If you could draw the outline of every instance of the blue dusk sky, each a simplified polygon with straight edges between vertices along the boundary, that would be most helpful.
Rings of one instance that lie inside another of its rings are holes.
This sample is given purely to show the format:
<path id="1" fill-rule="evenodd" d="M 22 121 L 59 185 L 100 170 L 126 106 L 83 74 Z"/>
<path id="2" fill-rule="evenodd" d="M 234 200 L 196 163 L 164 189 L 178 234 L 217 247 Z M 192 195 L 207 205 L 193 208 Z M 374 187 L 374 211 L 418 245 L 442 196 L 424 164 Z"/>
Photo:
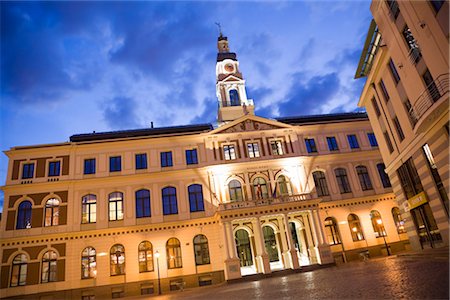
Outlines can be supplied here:
<path id="1" fill-rule="evenodd" d="M 11 2 L 1 1 L 1 40 L 0 149 L 6 150 L 14 146 L 66 142 L 72 134 L 148 127 L 152 120 L 156 127 L 165 126 L 215 122 L 217 107 L 215 87 L 215 70 L 218 30 L 215 22 L 221 22 L 223 34 L 228 37 L 231 52 L 236 52 L 246 84 L 248 97 L 254 100 L 257 115 L 270 118 L 275 117 L 355 111 L 364 80 L 353 79 L 371 18 L 369 1 L 243 2 L 237 1 L 195 2 L 58 2 Z M 7 156 L 0 153 L 0 185 L 4 184 L 7 170 Z"/>

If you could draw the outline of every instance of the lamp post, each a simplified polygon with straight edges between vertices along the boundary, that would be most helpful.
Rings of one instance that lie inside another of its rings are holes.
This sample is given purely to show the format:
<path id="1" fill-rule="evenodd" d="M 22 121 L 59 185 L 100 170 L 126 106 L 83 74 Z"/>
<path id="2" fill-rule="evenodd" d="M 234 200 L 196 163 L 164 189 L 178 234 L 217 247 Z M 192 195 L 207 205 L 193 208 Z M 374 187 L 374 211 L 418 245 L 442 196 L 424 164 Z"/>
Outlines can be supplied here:
<path id="1" fill-rule="evenodd" d="M 382 234 L 383 238 L 386 248 L 387 252 L 387 256 L 390 256 L 390 253 L 389 248 L 387 244 L 385 236 L 386 236 L 386 231 L 385 233 L 384 225 L 383 227 Z M 381 219 L 377 219 L 377 221 L 376 221 L 379 226 L 383 225 L 382 224 L 382 220 Z"/>
<path id="2" fill-rule="evenodd" d="M 158 286 L 158 294 L 161 295 L 161 289 L 160 278 L 159 261 L 160 254 L 158 250 L 157 252 L 156 250 L 155 255 L 157 263 L 157 270 Z"/>

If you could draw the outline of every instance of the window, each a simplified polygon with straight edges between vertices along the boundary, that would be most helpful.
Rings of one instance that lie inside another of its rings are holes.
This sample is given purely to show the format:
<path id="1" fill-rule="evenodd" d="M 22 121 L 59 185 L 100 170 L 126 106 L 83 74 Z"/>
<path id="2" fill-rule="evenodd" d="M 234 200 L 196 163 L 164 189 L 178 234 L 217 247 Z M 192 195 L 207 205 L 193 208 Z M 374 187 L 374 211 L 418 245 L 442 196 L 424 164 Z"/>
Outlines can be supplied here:
<path id="1" fill-rule="evenodd" d="M 142 189 L 135 192 L 136 206 L 136 218 L 150 217 L 151 216 L 150 195 L 150 191 L 146 189 Z"/>
<path id="2" fill-rule="evenodd" d="M 391 140 L 388 133 L 386 132 L 388 131 L 384 131 L 383 133 L 388 149 L 391 154 L 394 151 L 393 146 L 391 142 Z"/>
<path id="3" fill-rule="evenodd" d="M 362 190 L 364 191 L 373 189 L 368 171 L 366 167 L 364 166 L 357 166 L 356 169 L 357 173 L 360 183 Z"/>
<path id="4" fill-rule="evenodd" d="M 269 193 L 266 181 L 264 178 L 260 177 L 256 177 L 253 181 L 253 186 L 254 194 L 256 199 L 264 199 L 269 197 Z"/>
<path id="5" fill-rule="evenodd" d="M 31 228 L 32 209 L 32 205 L 30 201 L 24 201 L 19 204 L 18 209 L 16 225 L 16 229 L 24 229 Z"/>
<path id="6" fill-rule="evenodd" d="M 315 140 L 312 138 L 306 138 L 305 141 L 306 146 L 308 154 L 309 153 L 316 153 L 317 151 L 316 145 L 315 144 Z"/>
<path id="7" fill-rule="evenodd" d="M 382 79 L 381 81 L 380 79 L 379 86 L 383 95 L 385 101 L 388 102 L 390 98 L 384 83 Z"/>
<path id="8" fill-rule="evenodd" d="M 364 240 L 364 236 L 362 231 L 362 227 L 361 226 L 360 221 L 357 215 L 353 214 L 349 214 L 348 219 L 348 223 L 351 233 L 353 241 L 359 241 Z"/>
<path id="9" fill-rule="evenodd" d="M 82 279 L 95 278 L 97 274 L 96 263 L 96 250 L 92 247 L 87 247 L 82 251 L 81 264 L 81 277 Z"/>
<path id="10" fill-rule="evenodd" d="M 400 82 L 400 78 L 395 66 L 395 65 L 392 59 L 390 59 L 389 62 L 389 67 L 392 75 L 396 84 L 398 84 Z"/>
<path id="11" fill-rule="evenodd" d="M 380 213 L 378 211 L 374 210 L 372 210 L 370 214 L 372 224 L 375 235 L 375 237 L 379 238 L 377 237 L 387 236 L 386 233 L 381 217 Z"/>
<path id="12" fill-rule="evenodd" d="M 240 106 L 240 103 L 238 91 L 236 89 L 232 89 L 229 91 L 230 101 L 230 105 L 233 106 Z"/>
<path id="13" fill-rule="evenodd" d="M 423 187 L 413 161 L 410 157 L 404 164 L 397 169 L 397 173 L 400 180 L 400 183 L 406 199 L 408 199 L 414 196 L 423 191 Z"/>
<path id="14" fill-rule="evenodd" d="M 188 187 L 189 200 L 190 208 L 190 212 L 204 211 L 204 203 L 203 199 L 202 186 L 199 184 L 193 184 Z"/>
<path id="15" fill-rule="evenodd" d="M 335 151 L 339 150 L 337 142 L 335 137 L 326 137 L 327 141 L 328 147 L 330 151 Z"/>
<path id="16" fill-rule="evenodd" d="M 256 142 L 252 142 L 254 143 L 248 143 L 247 146 L 248 154 L 250 158 L 253 158 L 260 157 L 259 146 L 260 145 Z"/>
<path id="17" fill-rule="evenodd" d="M 282 175 L 280 175 L 277 180 L 277 182 L 279 189 L 279 194 L 283 196 L 292 195 L 292 191 L 290 182 L 286 176 Z"/>
<path id="18" fill-rule="evenodd" d="M 55 198 L 50 198 L 52 199 L 47 200 L 45 206 L 45 215 L 44 226 L 55 226 L 59 224 L 59 204 L 60 204 L 59 200 Z"/>
<path id="19" fill-rule="evenodd" d="M 393 219 L 397 229 L 397 231 L 399 234 L 404 233 L 406 233 L 406 230 L 404 226 L 406 221 L 405 219 L 401 217 L 400 210 L 398 207 L 393 207 L 391 211 L 392 213 Z"/>
<path id="20" fill-rule="evenodd" d="M 277 155 L 275 156 L 281 155 L 285 154 L 284 153 L 282 145 L 282 141 L 278 140 L 275 140 L 270 142 L 272 153 L 272 155 Z"/>
<path id="21" fill-rule="evenodd" d="M 10 283 L 10 287 L 23 286 L 27 285 L 26 284 L 27 270 L 27 256 L 24 254 L 19 254 L 14 257 L 12 263 L 11 278 Z"/>
<path id="22" fill-rule="evenodd" d="M 224 156 L 225 160 L 232 160 L 236 159 L 235 146 L 233 145 L 224 145 L 223 148 L 224 152 Z"/>
<path id="23" fill-rule="evenodd" d="M 82 197 L 82 222 L 83 224 L 88 223 L 96 223 L 96 196 L 92 194 L 89 194 Z"/>
<path id="24" fill-rule="evenodd" d="M 399 121 L 397 117 L 396 116 L 393 120 L 398 136 L 401 142 L 402 141 L 403 141 L 405 137 L 401 126 Z"/>
<path id="25" fill-rule="evenodd" d="M 386 1 L 389 8 L 389 12 L 391 16 L 392 16 L 394 20 L 396 20 L 400 12 L 400 10 L 397 1 L 393 0 L 388 0 Z"/>
<path id="26" fill-rule="evenodd" d="M 96 170 L 96 160 L 94 159 L 85 159 L 84 162 L 84 174 L 95 174 Z"/>
<path id="27" fill-rule="evenodd" d="M 428 91 L 428 93 L 432 100 L 434 102 L 438 101 L 441 97 L 441 95 L 431 74 L 428 69 L 427 69 L 423 75 L 422 77 L 424 81 L 426 87 Z"/>
<path id="28" fill-rule="evenodd" d="M 368 139 L 371 146 L 372 147 L 378 147 L 378 144 L 374 133 L 367 133 Z"/>
<path id="29" fill-rule="evenodd" d="M 181 268 L 182 268 L 182 259 L 181 246 L 179 240 L 176 238 L 171 238 L 167 241 L 166 245 L 167 261 L 167 265 L 168 269 Z"/>
<path id="30" fill-rule="evenodd" d="M 410 99 L 406 99 L 403 104 L 407 114 L 410 122 L 412 126 L 413 128 L 417 122 L 417 115 L 412 106 L 409 100 Z"/>
<path id="31" fill-rule="evenodd" d="M 350 193 L 351 191 L 350 185 L 348 179 L 346 171 L 344 168 L 339 168 L 335 169 L 335 174 L 337 182 L 339 186 L 340 192 L 342 194 L 346 193 Z"/>
<path id="32" fill-rule="evenodd" d="M 110 250 L 110 274 L 111 276 L 120 275 L 124 275 L 125 273 L 125 250 L 122 244 L 117 244 L 113 246 L 112 246 Z"/>
<path id="33" fill-rule="evenodd" d="M 415 64 L 417 64 L 420 60 L 422 56 L 420 49 L 411 31 L 407 25 L 406 24 L 403 30 L 403 36 L 408 48 L 409 48 L 409 57 L 411 61 Z"/>
<path id="34" fill-rule="evenodd" d="M 154 270 L 153 261 L 153 253 L 152 244 L 148 241 L 144 241 L 139 244 L 138 249 L 139 270 L 140 273 L 153 271 Z"/>
<path id="35" fill-rule="evenodd" d="M 123 194 L 120 192 L 114 192 L 109 194 L 109 221 L 113 221 L 122 220 L 123 218 Z"/>
<path id="36" fill-rule="evenodd" d="M 136 154 L 135 157 L 135 163 L 136 169 L 147 169 L 147 154 L 143 153 L 144 154 Z"/>
<path id="37" fill-rule="evenodd" d="M 49 162 L 49 166 L 48 175 L 50 177 L 55 176 L 59 176 L 60 174 L 60 161 L 52 161 L 54 162 Z"/>
<path id="38" fill-rule="evenodd" d="M 55 251 L 50 250 L 46 252 L 43 256 L 42 260 L 41 277 L 41 281 L 42 283 L 55 282 L 57 281 L 57 255 Z"/>
<path id="39" fill-rule="evenodd" d="M 186 157 L 186 161 L 187 165 L 198 164 L 197 149 L 192 149 L 190 150 L 186 150 L 185 153 Z"/>
<path id="40" fill-rule="evenodd" d="M 22 175 L 22 179 L 29 179 L 34 177 L 34 163 L 25 163 L 27 164 L 23 164 Z"/>
<path id="41" fill-rule="evenodd" d="M 434 9 L 436 13 L 440 11 L 441 8 L 445 2 L 445 0 L 429 0 L 429 1 L 433 7 L 433 9 Z"/>
<path id="42" fill-rule="evenodd" d="M 326 180 L 325 173 L 321 171 L 317 171 L 313 172 L 313 177 L 316 188 L 317 193 L 319 197 L 324 196 L 329 196 L 329 193 Z"/>
<path id="43" fill-rule="evenodd" d="M 331 245 L 341 244 L 341 240 L 338 229 L 336 221 L 333 217 L 327 217 L 324 222 L 325 229 L 326 235 L 328 239 L 328 243 Z"/>
<path id="44" fill-rule="evenodd" d="M 114 157 L 110 157 L 110 172 L 117 172 L 121 171 L 121 158 L 120 156 L 116 156 Z"/>
<path id="45" fill-rule="evenodd" d="M 172 156 L 172 152 L 170 151 L 166 152 L 161 152 L 160 155 L 161 163 L 161 167 L 169 167 L 173 166 Z"/>
<path id="46" fill-rule="evenodd" d="M 392 187 L 388 176 L 386 172 L 385 171 L 385 167 L 384 163 L 379 163 L 378 165 L 377 163 L 377 168 L 380 178 L 381 181 L 384 188 Z"/>
<path id="47" fill-rule="evenodd" d="M 229 193 L 230 199 L 231 202 L 236 201 L 241 201 L 243 200 L 243 196 L 241 184 L 238 180 L 231 180 L 228 184 Z"/>
<path id="48" fill-rule="evenodd" d="M 375 98 L 373 96 L 372 100 L 372 104 L 377 117 L 381 116 L 381 112 L 377 102 Z"/>
<path id="49" fill-rule="evenodd" d="M 177 205 L 177 201 L 176 188 L 174 187 L 167 187 L 162 189 L 163 212 L 163 215 L 167 215 L 176 214 L 178 213 Z"/>
<path id="50" fill-rule="evenodd" d="M 210 264 L 210 258 L 208 246 L 208 241 L 205 235 L 201 234 L 195 236 L 193 240 L 194 248 L 195 259 L 196 265 L 201 265 Z"/>
<path id="51" fill-rule="evenodd" d="M 349 145 L 351 149 L 358 149 L 359 147 L 359 145 L 356 135 L 347 135 Z"/>
<path id="52" fill-rule="evenodd" d="M 430 171 L 435 184 L 440 196 L 441 202 L 442 202 L 447 213 L 447 216 L 449 213 L 449 199 L 441 178 L 436 165 L 435 162 L 433 155 L 430 148 L 428 144 L 425 144 L 422 148 Z"/>

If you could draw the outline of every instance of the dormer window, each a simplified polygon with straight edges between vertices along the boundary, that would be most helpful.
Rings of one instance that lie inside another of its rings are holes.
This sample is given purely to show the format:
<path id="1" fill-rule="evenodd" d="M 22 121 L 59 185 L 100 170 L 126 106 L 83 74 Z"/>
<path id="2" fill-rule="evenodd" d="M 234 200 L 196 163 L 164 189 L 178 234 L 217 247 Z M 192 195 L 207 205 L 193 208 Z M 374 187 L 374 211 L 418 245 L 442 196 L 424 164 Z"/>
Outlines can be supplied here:
<path id="1" fill-rule="evenodd" d="M 229 91 L 230 101 L 230 105 L 233 106 L 240 106 L 240 103 L 238 91 L 235 89 L 233 89 Z"/>

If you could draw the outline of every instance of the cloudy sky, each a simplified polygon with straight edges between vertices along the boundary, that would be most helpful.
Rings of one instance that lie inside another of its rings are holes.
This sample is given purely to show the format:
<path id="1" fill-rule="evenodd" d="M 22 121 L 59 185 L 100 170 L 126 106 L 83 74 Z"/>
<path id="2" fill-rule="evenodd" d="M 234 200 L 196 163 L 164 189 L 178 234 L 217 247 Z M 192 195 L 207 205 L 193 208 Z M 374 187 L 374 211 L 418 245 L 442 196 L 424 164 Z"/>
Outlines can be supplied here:
<path id="1" fill-rule="evenodd" d="M 228 36 L 231 51 L 237 53 L 249 97 L 255 100 L 256 115 L 271 117 L 354 111 L 364 82 L 353 78 L 371 18 L 368 1 L 259 2 L 222 1 L 206 2 L 1 2 L 0 146 L 2 151 L 14 146 L 61 142 L 67 141 L 71 134 L 148 127 L 152 120 L 156 126 L 163 126 L 215 122 L 217 106 L 215 94 L 215 65 L 218 30 L 215 22 L 221 22 L 224 35 Z M 0 185 L 5 182 L 7 167 L 6 155 L 0 154 Z"/>

